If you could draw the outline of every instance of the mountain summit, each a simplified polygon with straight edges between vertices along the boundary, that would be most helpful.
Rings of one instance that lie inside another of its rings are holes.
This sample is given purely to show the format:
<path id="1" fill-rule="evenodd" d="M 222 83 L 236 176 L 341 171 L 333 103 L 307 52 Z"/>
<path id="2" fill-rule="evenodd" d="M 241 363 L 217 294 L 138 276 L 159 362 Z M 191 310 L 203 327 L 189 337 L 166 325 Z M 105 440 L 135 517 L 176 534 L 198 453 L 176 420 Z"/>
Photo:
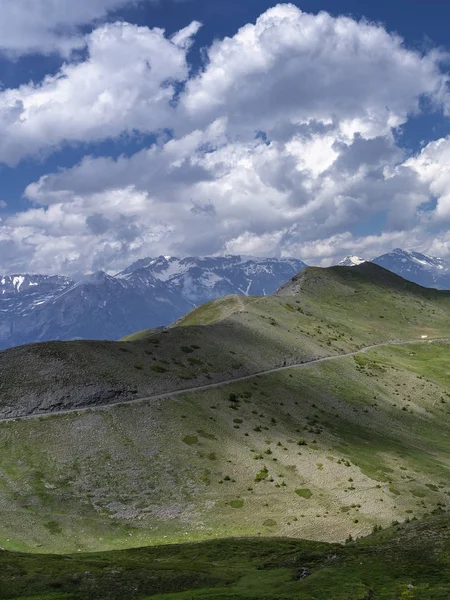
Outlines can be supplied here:
<path id="1" fill-rule="evenodd" d="M 365 259 L 353 255 L 353 256 L 350 255 L 346 257 L 343 260 L 338 263 L 338 266 L 355 266 L 359 265 L 364 262 L 365 262 Z"/>
<path id="2" fill-rule="evenodd" d="M 450 267 L 444 260 L 416 252 L 410 252 L 397 248 L 391 252 L 375 258 L 372 262 L 392 271 L 401 276 L 414 282 L 426 287 L 434 287 L 442 289 L 446 289 L 450 288 Z"/>

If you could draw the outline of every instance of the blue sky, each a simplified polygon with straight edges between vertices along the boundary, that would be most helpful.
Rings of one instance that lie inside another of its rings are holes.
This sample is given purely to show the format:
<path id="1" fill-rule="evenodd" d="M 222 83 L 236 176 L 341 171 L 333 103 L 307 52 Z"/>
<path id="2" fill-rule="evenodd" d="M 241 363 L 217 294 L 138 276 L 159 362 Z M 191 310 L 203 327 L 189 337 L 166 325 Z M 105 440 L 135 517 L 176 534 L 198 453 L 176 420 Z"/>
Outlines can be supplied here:
<path id="1" fill-rule="evenodd" d="M 327 265 L 350 253 L 370 257 L 401 246 L 450 259 L 450 98 L 449 93 L 450 43 L 447 30 L 450 6 L 441 1 L 399 0 L 368 2 L 350 0 L 279 3 L 262 0 L 159 0 L 77 0 L 3 0 L 0 13 L 0 273 L 26 271 L 77 273 L 102 269 L 113 272 L 142 257 L 163 254 L 190 255 L 235 253 L 298 257 L 311 264 Z"/>

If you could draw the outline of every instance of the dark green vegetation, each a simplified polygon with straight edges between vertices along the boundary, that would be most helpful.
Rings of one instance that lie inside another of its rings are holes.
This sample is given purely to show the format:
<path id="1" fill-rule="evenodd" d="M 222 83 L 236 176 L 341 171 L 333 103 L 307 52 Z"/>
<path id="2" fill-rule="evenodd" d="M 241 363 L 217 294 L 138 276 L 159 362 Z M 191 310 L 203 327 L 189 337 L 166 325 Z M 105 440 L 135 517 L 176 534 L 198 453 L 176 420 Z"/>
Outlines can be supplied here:
<path id="1" fill-rule="evenodd" d="M 0 599 L 48 600 L 166 600 L 367 600 L 372 598 L 383 600 L 447 600 L 450 596 L 450 523 L 448 517 L 440 516 L 426 522 L 413 522 L 378 531 L 370 537 L 341 545 L 282 539 L 224 540 L 197 544 L 140 549 L 118 552 L 64 556 L 13 554 L 5 552 L 0 555 Z"/>

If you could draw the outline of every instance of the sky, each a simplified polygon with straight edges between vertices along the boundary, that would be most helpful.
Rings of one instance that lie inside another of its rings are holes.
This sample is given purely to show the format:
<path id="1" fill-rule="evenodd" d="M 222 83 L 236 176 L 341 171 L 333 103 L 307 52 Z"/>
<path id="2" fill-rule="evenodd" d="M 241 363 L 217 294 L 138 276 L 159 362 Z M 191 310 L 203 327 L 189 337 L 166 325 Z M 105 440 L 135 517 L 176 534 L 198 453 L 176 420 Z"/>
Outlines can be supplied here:
<path id="1" fill-rule="evenodd" d="M 296 257 L 311 265 L 330 265 L 350 254 L 370 258 L 400 247 L 450 259 L 450 38 L 448 34 L 450 4 L 439 0 L 323 0 L 283 3 L 255 0 L 1 0 L 0 5 L 0 273 L 39 272 L 73 275 L 102 270 L 115 273 L 141 257 L 164 255 L 185 256 L 236 254 Z"/>

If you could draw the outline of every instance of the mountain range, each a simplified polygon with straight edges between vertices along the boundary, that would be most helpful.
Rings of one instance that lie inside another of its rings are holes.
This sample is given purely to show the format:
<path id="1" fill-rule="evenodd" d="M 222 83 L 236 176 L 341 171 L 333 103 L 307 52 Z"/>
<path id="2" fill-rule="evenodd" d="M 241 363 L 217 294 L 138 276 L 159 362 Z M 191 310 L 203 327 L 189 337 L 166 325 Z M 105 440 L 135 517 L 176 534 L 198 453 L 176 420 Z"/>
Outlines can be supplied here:
<path id="1" fill-rule="evenodd" d="M 192 257 L 182 258 L 161 256 L 137 261 L 114 276 L 101 271 L 75 281 L 65 276 L 52 275 L 22 274 L 0 276 L 0 349 L 36 342 L 51 340 L 93 339 L 116 340 L 134 331 L 169 325 L 197 306 L 225 295 L 232 294 L 260 296 L 269 295 L 307 266 L 302 260 L 291 258 L 257 258 L 244 256 Z M 450 267 L 441 259 L 398 249 L 370 261 L 422 286 L 450 289 Z M 365 259 L 350 255 L 338 264 L 342 266 L 360 265 Z"/>
<path id="2" fill-rule="evenodd" d="M 440 289 L 450 289 L 450 264 L 441 259 L 416 252 L 409 252 L 398 248 L 390 252 L 372 259 L 366 259 L 356 256 L 348 256 L 338 264 L 341 266 L 356 266 L 364 262 L 372 262 L 387 269 L 404 278 L 424 287 Z"/>
<path id="3" fill-rule="evenodd" d="M 114 276 L 101 271 L 76 281 L 63 276 L 31 275 L 27 274 L 0 276 L 0 349 L 46 340 L 99 339 L 116 340 L 134 331 L 150 327 L 166 326 L 204 302 L 229 294 L 268 296 L 307 265 L 297 259 L 264 259 L 236 256 L 193 258 L 160 257 L 140 260 Z"/>

